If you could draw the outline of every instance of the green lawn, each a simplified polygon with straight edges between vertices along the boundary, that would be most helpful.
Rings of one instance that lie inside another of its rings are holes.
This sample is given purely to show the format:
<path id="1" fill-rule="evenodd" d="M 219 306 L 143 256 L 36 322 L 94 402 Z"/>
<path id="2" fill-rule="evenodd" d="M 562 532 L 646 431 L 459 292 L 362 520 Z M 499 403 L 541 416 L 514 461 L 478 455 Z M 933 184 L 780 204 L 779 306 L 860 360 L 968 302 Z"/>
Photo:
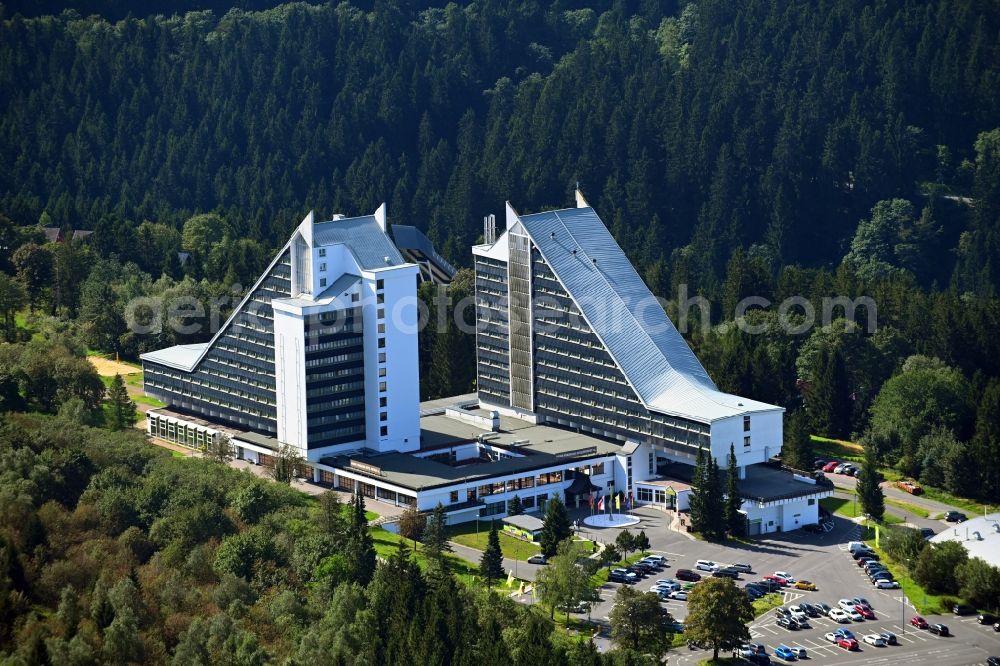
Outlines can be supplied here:
<path id="1" fill-rule="evenodd" d="M 980 515 L 984 514 L 984 508 L 990 511 L 996 511 L 996 506 L 988 506 L 975 501 L 955 496 L 943 490 L 933 487 L 923 486 L 924 491 L 923 496 L 929 499 L 953 506 L 959 509 L 973 514 Z"/>
<path id="2" fill-rule="evenodd" d="M 388 531 L 381 527 L 374 527 L 370 529 L 377 555 L 381 558 L 388 558 L 396 552 L 398 543 L 402 541 L 410 549 L 411 555 L 416 561 L 422 570 L 427 570 L 431 565 L 422 548 L 414 551 L 412 542 Z M 480 577 L 477 564 L 471 563 L 455 555 L 446 553 L 445 557 L 449 565 L 451 572 L 455 574 L 461 582 L 470 587 L 482 587 L 483 583 Z M 506 585 L 506 580 L 500 582 L 497 587 L 505 590 L 516 589 L 522 581 L 515 579 L 510 589 Z"/>
<path id="3" fill-rule="evenodd" d="M 854 498 L 850 499 L 837 497 L 820 498 L 820 506 L 833 514 L 848 518 L 854 518 L 859 515 L 860 507 Z"/>
<path id="4" fill-rule="evenodd" d="M 930 512 L 922 507 L 909 503 L 905 501 L 887 497 L 884 502 L 888 505 L 893 506 L 907 512 L 923 518 L 928 518 Z"/>
<path id="5" fill-rule="evenodd" d="M 446 529 L 449 539 L 463 545 L 482 551 L 486 549 L 489 533 L 489 522 L 479 521 L 478 529 L 475 521 L 450 526 Z M 524 541 L 513 537 L 498 530 L 498 534 L 502 553 L 505 557 L 524 561 L 539 552 L 540 548 L 538 544 Z"/>
<path id="6" fill-rule="evenodd" d="M 769 611 L 782 605 L 784 600 L 784 595 L 778 592 L 773 592 L 753 601 L 754 616 L 758 617 Z"/>

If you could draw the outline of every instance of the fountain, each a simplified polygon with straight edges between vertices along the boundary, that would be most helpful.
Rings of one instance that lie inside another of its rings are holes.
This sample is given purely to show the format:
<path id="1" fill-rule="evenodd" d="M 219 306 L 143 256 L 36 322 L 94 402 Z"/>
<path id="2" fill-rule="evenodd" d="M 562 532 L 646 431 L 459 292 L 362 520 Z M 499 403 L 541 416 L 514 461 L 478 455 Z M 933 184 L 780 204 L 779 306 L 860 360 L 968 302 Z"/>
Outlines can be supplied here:
<path id="1" fill-rule="evenodd" d="M 584 518 L 583 521 L 587 526 L 602 528 L 608 528 L 612 527 L 617 528 L 625 527 L 634 525 L 640 523 L 640 518 L 634 515 L 630 514 L 613 513 L 613 514 L 598 513 Z"/>

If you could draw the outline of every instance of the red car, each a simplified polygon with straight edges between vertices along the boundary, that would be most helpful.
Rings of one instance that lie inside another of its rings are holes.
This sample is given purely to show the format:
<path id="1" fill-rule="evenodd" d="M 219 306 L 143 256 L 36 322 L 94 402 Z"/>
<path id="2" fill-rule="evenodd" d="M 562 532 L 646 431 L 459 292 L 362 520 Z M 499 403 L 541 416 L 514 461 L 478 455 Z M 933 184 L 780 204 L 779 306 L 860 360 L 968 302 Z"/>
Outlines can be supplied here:
<path id="1" fill-rule="evenodd" d="M 871 608 L 860 604 L 854 607 L 854 610 L 867 620 L 875 620 L 876 617 Z"/>
<path id="2" fill-rule="evenodd" d="M 697 582 L 701 580 L 701 575 L 690 570 L 686 569 L 679 569 L 675 571 L 675 577 L 679 580 L 687 581 L 692 582 Z"/>
<path id="3" fill-rule="evenodd" d="M 859 645 L 857 641 L 858 640 L 847 638 L 842 637 L 837 639 L 837 644 L 838 646 L 850 651 L 859 650 Z"/>
<path id="4" fill-rule="evenodd" d="M 910 624 L 916 627 L 921 629 L 925 629 L 929 626 L 925 619 L 918 615 L 919 616 L 913 616 L 910 621 Z"/>
<path id="5" fill-rule="evenodd" d="M 832 472 L 838 465 L 842 463 L 836 460 L 831 460 L 825 464 L 822 468 L 822 472 Z"/>
<path id="6" fill-rule="evenodd" d="M 783 587 L 788 585 L 788 581 L 778 576 L 772 575 L 767 575 L 763 577 L 764 580 L 776 583 Z"/>

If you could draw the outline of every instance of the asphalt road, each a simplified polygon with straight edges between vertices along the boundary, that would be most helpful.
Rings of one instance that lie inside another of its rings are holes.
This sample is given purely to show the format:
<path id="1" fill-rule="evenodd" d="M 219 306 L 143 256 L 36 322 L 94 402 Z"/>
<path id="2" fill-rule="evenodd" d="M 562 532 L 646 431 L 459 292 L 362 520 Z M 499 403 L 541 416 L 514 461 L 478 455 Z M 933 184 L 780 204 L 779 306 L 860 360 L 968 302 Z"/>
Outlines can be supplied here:
<path id="1" fill-rule="evenodd" d="M 756 542 L 729 547 L 695 540 L 666 528 L 664 515 L 656 510 L 639 508 L 635 513 L 643 519 L 632 531 L 644 530 L 651 541 L 652 552 L 668 557 L 669 567 L 640 581 L 636 587 L 647 591 L 658 578 L 672 578 L 676 568 L 694 568 L 696 559 L 709 559 L 722 563 L 746 562 L 752 565 L 755 573 L 743 575 L 740 585 L 778 570 L 787 571 L 797 578 L 813 581 L 820 588 L 814 592 L 791 590 L 786 592 L 786 603 L 805 601 L 822 601 L 833 606 L 842 597 L 864 596 L 873 604 L 878 620 L 846 625 L 858 636 L 884 629 L 897 634 L 901 645 L 882 648 L 863 646 L 859 652 L 849 653 L 825 640 L 822 636 L 837 626 L 830 619 L 810 619 L 813 628 L 792 632 L 776 626 L 773 610 L 759 618 L 750 626 L 754 640 L 765 644 L 772 655 L 774 648 L 783 643 L 801 645 L 809 651 L 812 662 L 826 664 L 887 665 L 899 663 L 950 666 L 984 663 L 987 654 L 1000 654 L 1000 634 L 976 624 L 974 618 L 926 618 L 947 624 L 955 636 L 940 638 L 906 624 L 915 611 L 899 590 L 876 590 L 847 552 L 847 543 L 860 537 L 860 527 L 849 520 L 835 516 L 835 528 L 831 532 L 817 535 L 801 531 L 771 535 Z M 608 619 L 619 583 L 608 583 L 600 590 L 601 600 L 591 608 L 590 617 L 601 631 L 595 641 L 602 650 L 609 649 Z M 697 650 L 671 652 L 671 664 L 693 666 L 707 654 Z M 681 622 L 686 616 L 686 602 L 670 600 L 663 605 Z M 586 536 L 605 542 L 614 541 L 618 530 L 587 530 Z"/>

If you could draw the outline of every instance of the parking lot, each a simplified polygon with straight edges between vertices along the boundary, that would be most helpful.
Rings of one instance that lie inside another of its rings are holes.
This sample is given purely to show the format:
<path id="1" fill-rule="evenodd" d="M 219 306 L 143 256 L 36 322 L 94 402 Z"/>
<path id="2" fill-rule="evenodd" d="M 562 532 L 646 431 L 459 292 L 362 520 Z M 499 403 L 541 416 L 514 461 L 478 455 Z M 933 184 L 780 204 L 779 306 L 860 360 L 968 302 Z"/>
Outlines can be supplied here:
<path id="1" fill-rule="evenodd" d="M 695 569 L 696 559 L 708 559 L 723 564 L 743 562 L 753 566 L 753 574 L 743 574 L 737 582 L 739 586 L 777 571 L 786 571 L 799 580 L 810 580 L 818 586 L 816 591 L 785 590 L 785 603 L 822 602 L 835 606 L 840 598 L 860 596 L 868 599 L 875 611 L 876 619 L 839 625 L 829 618 L 809 618 L 810 628 L 792 631 L 777 626 L 775 612 L 771 611 L 756 619 L 750 627 L 754 642 L 764 643 L 775 664 L 774 649 L 781 644 L 806 647 L 812 662 L 827 664 L 885 665 L 899 663 L 951 666 L 984 663 L 987 655 L 1000 654 L 1000 635 L 987 626 L 977 625 L 975 617 L 926 617 L 927 621 L 947 624 L 953 636 L 940 637 L 908 625 L 909 620 L 916 612 L 900 590 L 876 590 L 848 552 L 848 542 L 860 539 L 860 528 L 850 520 L 835 517 L 832 531 L 820 535 L 801 531 L 770 535 L 754 542 L 729 547 L 695 540 L 666 528 L 664 515 L 650 508 L 634 512 L 644 520 L 631 531 L 644 530 L 651 541 L 652 552 L 668 557 L 668 567 L 637 582 L 635 588 L 648 591 L 658 579 L 671 579 L 678 568 Z M 848 652 L 825 639 L 824 634 L 838 627 L 849 628 L 860 641 L 865 634 L 888 630 L 896 635 L 900 645 L 878 648 L 862 643 L 860 651 Z M 592 607 L 590 617 L 605 627 L 597 641 L 603 649 L 607 649 L 607 622 L 619 583 L 608 583 L 600 590 L 601 600 Z M 671 654 L 670 663 L 692 666 L 707 655 L 701 650 L 679 650 Z M 664 605 L 679 622 L 686 617 L 687 601 L 665 600 Z M 585 536 L 607 543 L 615 540 L 617 529 L 585 531 Z"/>

